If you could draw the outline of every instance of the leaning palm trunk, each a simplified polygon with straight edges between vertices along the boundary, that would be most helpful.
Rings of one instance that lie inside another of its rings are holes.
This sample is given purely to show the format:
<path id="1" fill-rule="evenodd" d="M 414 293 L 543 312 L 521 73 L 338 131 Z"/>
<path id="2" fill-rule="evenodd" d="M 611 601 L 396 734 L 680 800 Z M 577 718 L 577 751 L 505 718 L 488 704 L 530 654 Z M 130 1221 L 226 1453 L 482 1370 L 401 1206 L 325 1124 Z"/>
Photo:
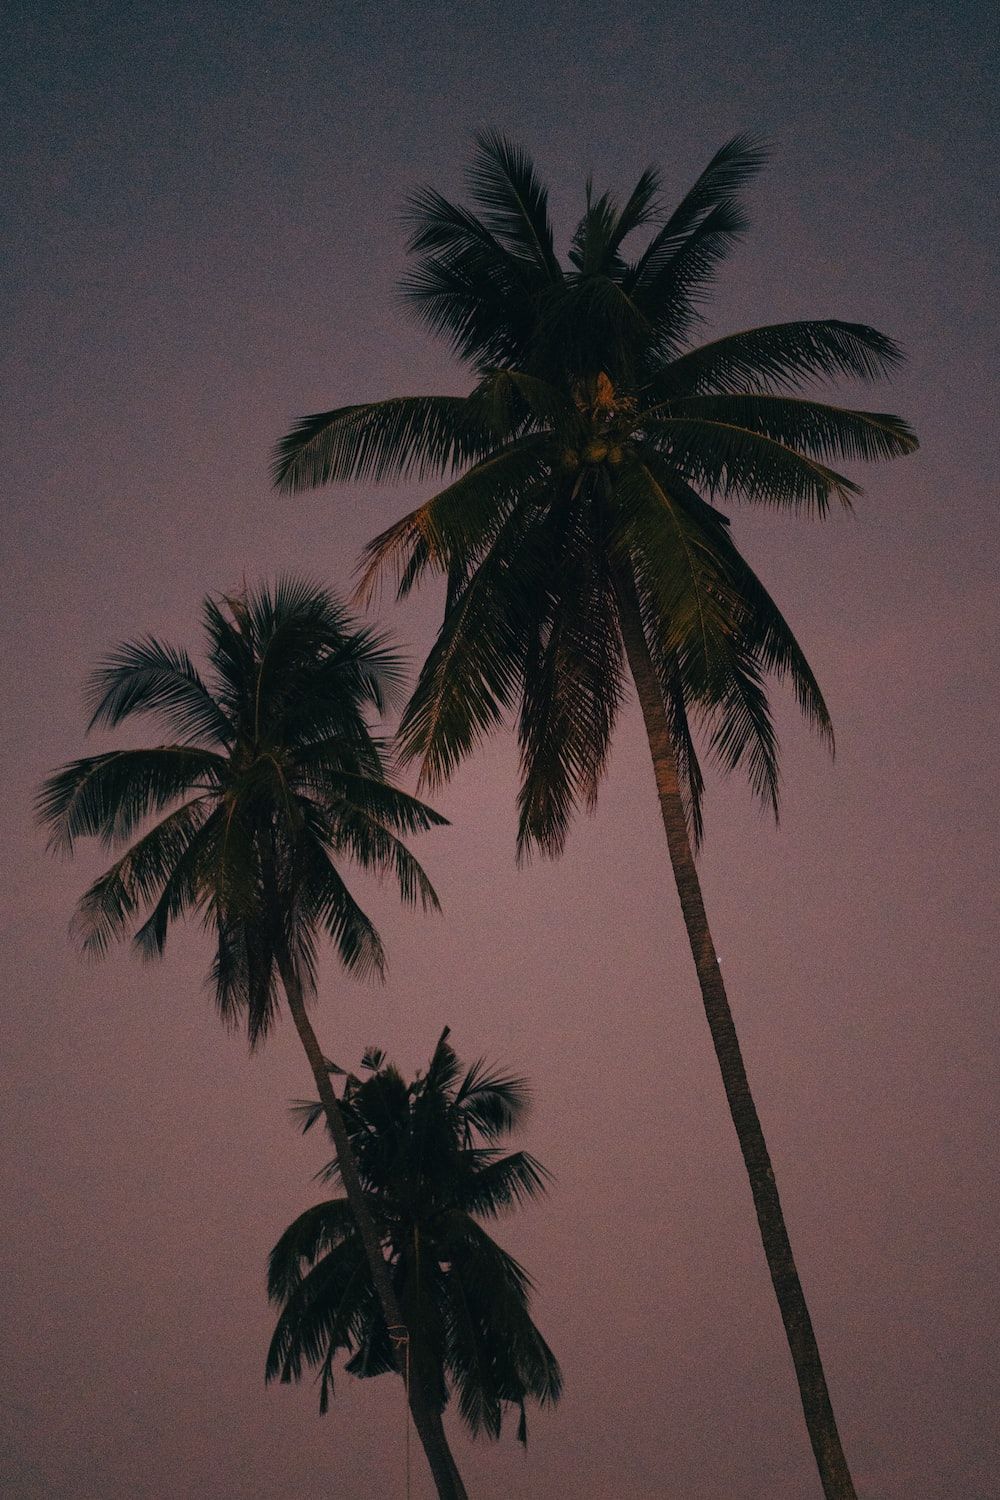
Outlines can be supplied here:
<path id="1" fill-rule="evenodd" d="M 286 947 L 277 954 L 280 975 L 293 1021 L 308 1059 L 334 1145 L 348 1203 L 352 1211 L 387 1327 L 398 1335 L 392 1343 L 402 1345 L 410 1339 L 390 1277 L 377 1232 L 365 1198 L 354 1155 L 337 1097 L 330 1081 L 329 1070 L 306 1010 L 302 985 Z M 410 1361 L 407 1385 L 409 1408 L 441 1500 L 467 1500 L 467 1493 L 449 1448 L 440 1416 L 429 1403 L 418 1361 Z"/>
<path id="2" fill-rule="evenodd" d="M 708 921 L 689 836 L 673 747 L 662 696 L 644 633 L 639 602 L 632 578 L 622 570 L 616 579 L 623 642 L 644 719 L 671 863 L 712 1039 L 749 1180 L 767 1262 L 784 1325 L 798 1383 L 804 1415 L 826 1500 L 856 1500 L 856 1493 L 841 1443 L 811 1319 L 796 1267 L 764 1134 L 750 1088 Z"/>

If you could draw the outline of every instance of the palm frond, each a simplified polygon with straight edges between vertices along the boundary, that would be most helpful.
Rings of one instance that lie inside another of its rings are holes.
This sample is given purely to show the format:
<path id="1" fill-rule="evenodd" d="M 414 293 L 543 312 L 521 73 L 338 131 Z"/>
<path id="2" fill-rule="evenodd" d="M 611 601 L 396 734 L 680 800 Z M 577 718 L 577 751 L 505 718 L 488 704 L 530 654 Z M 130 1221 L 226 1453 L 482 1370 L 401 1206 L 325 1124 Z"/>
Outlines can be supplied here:
<path id="1" fill-rule="evenodd" d="M 102 957 L 114 941 L 124 936 L 139 909 L 161 899 L 165 887 L 171 892 L 163 915 L 160 949 L 166 934 L 166 910 L 174 917 L 198 901 L 198 887 L 196 879 L 180 882 L 175 879 L 176 868 L 190 866 L 189 851 L 200 843 L 198 836 L 209 815 L 207 799 L 199 798 L 185 804 L 157 824 L 90 886 L 79 903 L 72 925 L 87 952 Z"/>
<path id="2" fill-rule="evenodd" d="M 528 1201 L 537 1199 L 545 1193 L 550 1177 L 546 1169 L 528 1152 L 518 1151 L 483 1166 L 470 1176 L 468 1184 L 459 1195 L 458 1204 L 464 1211 L 477 1217 L 492 1218 L 511 1211 Z"/>
<path id="3" fill-rule="evenodd" d="M 336 482 L 381 483 L 389 479 L 421 479 L 442 474 L 481 455 L 475 431 L 469 427 L 465 397 L 426 396 L 394 398 L 344 407 L 303 417 L 275 447 L 273 477 L 276 488 L 287 493 Z"/>
<path id="4" fill-rule="evenodd" d="M 304 1365 L 321 1366 L 341 1349 L 353 1350 L 370 1313 L 372 1299 L 370 1274 L 359 1238 L 354 1236 L 333 1246 L 288 1294 L 270 1343 L 265 1368 L 266 1382 L 278 1379 L 285 1383 L 301 1378 Z M 330 1387 L 329 1376 L 323 1384 L 321 1411 L 325 1411 Z"/>
<path id="5" fill-rule="evenodd" d="M 366 603 L 376 595 L 384 570 L 394 566 L 397 583 L 397 597 L 403 598 L 430 567 L 440 572 L 448 572 L 457 560 L 477 556 L 494 539 L 524 493 L 547 477 L 552 445 L 543 434 L 518 439 L 473 466 L 451 484 L 368 543 L 364 551 L 356 593 Z"/>
<path id="6" fill-rule="evenodd" d="M 660 281 L 666 271 L 714 214 L 737 214 L 736 196 L 751 180 L 767 161 L 767 152 L 763 143 L 748 135 L 733 137 L 718 151 L 645 250 L 627 279 L 641 294 L 646 294 Z M 738 222 L 734 216 L 730 223 L 743 225 L 741 215 Z"/>
<path id="7" fill-rule="evenodd" d="M 867 326 L 835 320 L 804 320 L 754 328 L 722 337 L 679 356 L 663 370 L 650 387 L 654 400 L 712 393 L 781 390 L 791 386 L 844 377 L 868 382 L 890 375 L 903 358 L 901 349 L 892 339 Z"/>
<path id="8" fill-rule="evenodd" d="M 464 1128 L 471 1127 L 486 1140 L 492 1142 L 509 1133 L 522 1123 L 530 1107 L 531 1092 L 526 1079 L 517 1075 L 506 1074 L 488 1066 L 484 1059 L 479 1059 L 468 1069 L 455 1095 L 455 1105 L 461 1112 Z"/>
<path id="9" fill-rule="evenodd" d="M 567 508 L 548 517 L 550 576 L 548 587 L 538 600 L 545 614 L 537 623 L 526 658 L 519 729 L 522 779 L 519 795 L 518 857 L 523 859 L 533 845 L 552 857 L 562 851 L 573 811 L 581 804 L 594 807 L 623 693 L 622 649 L 616 614 L 614 590 L 606 555 L 593 533 L 594 512 L 586 502 L 576 510 Z M 550 535 L 561 530 L 561 541 Z"/>
<path id="10" fill-rule="evenodd" d="M 763 433 L 735 423 L 704 418 L 668 417 L 649 421 L 645 428 L 647 442 L 677 470 L 681 478 L 710 493 L 774 508 L 787 508 L 823 517 L 828 513 L 831 499 L 837 499 L 846 510 L 851 508 L 853 498 L 862 492 L 858 484 L 807 455 Z"/>
<path id="11" fill-rule="evenodd" d="M 331 829 L 329 844 L 338 852 L 351 858 L 358 866 L 374 872 L 381 876 L 390 875 L 395 879 L 401 901 L 408 906 L 419 902 L 424 910 L 440 910 L 440 904 L 431 882 L 420 864 L 404 844 L 379 817 L 367 808 L 348 801 L 335 802 L 331 800 L 326 807 L 325 818 Z"/>
<path id="12" fill-rule="evenodd" d="M 370 918 L 366 915 L 348 889 L 342 877 L 317 840 L 303 839 L 300 852 L 301 868 L 301 900 L 308 922 L 321 928 L 333 942 L 345 969 L 361 978 L 381 978 L 385 968 L 385 956 L 380 937 Z"/>
<path id="13" fill-rule="evenodd" d="M 284 1232 L 271 1251 L 268 1262 L 267 1295 L 272 1302 L 282 1302 L 297 1291 L 303 1280 L 303 1267 L 311 1267 L 324 1255 L 337 1246 L 358 1236 L 356 1224 L 346 1199 L 336 1198 L 319 1203 L 298 1216 Z"/>
<path id="14" fill-rule="evenodd" d="M 531 518 L 525 502 L 507 518 L 473 576 L 450 607 L 401 720 L 398 741 L 403 759 L 421 758 L 421 783 L 432 787 L 444 779 L 487 732 L 497 726 L 514 700 L 522 677 L 524 644 L 533 605 L 533 586 L 540 581 L 544 561 L 531 528 Z"/>
<path id="15" fill-rule="evenodd" d="M 683 418 L 715 422 L 759 433 L 803 454 L 830 459 L 844 458 L 869 462 L 885 461 L 914 452 L 918 444 L 911 427 L 895 415 L 847 409 L 780 394 L 728 394 L 682 398 L 671 405 L 670 414 Z M 647 412 L 646 419 L 655 419 L 656 412 Z"/>
<path id="16" fill-rule="evenodd" d="M 100 726 L 115 727 L 131 714 L 150 714 L 163 716 L 175 733 L 187 738 L 225 745 L 232 740 L 232 727 L 209 692 L 187 653 L 149 636 L 119 647 L 92 674 L 88 682 L 87 701 L 92 713 L 88 729 Z"/>
<path id="17" fill-rule="evenodd" d="M 148 749 L 112 751 L 71 762 L 45 781 L 36 799 L 36 817 L 50 828 L 50 848 L 71 852 L 77 838 L 94 836 L 108 847 L 126 840 L 142 820 L 157 813 L 200 785 L 217 786 L 226 766 L 223 758 L 211 751 L 188 745 L 166 745 Z"/>
<path id="18" fill-rule="evenodd" d="M 548 215 L 547 195 L 526 152 L 499 132 L 482 132 L 476 136 L 476 150 L 467 174 L 471 195 L 483 212 L 483 223 L 521 259 L 529 264 L 547 281 L 558 281 L 562 273 L 555 255 L 552 230 Z"/>

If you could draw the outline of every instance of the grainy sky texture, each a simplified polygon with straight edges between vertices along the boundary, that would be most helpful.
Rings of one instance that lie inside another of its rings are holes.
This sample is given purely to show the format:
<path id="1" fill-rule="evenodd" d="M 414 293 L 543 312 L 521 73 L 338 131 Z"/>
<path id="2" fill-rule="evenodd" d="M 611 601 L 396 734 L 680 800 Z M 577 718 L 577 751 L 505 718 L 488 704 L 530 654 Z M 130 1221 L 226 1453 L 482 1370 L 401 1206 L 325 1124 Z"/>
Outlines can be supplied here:
<path id="1" fill-rule="evenodd" d="M 975 4 L 568 4 L 58 4 L 12 2 L 5 25 L 7 311 L 3 349 L 5 530 L 4 1091 L 0 1490 L 24 1500 L 402 1496 L 403 1407 L 396 1383 L 341 1381 L 331 1414 L 320 1420 L 314 1388 L 263 1388 L 265 1255 L 287 1221 L 316 1198 L 323 1142 L 294 1134 L 285 1107 L 309 1087 L 290 1026 L 255 1059 L 219 1026 L 201 984 L 208 952 L 192 931 L 152 970 L 123 954 L 87 967 L 66 937 L 71 906 L 100 859 L 50 860 L 27 809 L 41 775 L 83 751 L 82 678 L 107 646 L 148 629 L 194 648 L 202 596 L 292 568 L 347 588 L 361 543 L 414 501 L 415 489 L 319 492 L 288 501 L 268 489 L 268 447 L 301 413 L 377 395 L 464 388 L 462 375 L 393 299 L 404 262 L 400 200 L 423 182 L 457 193 L 475 126 L 503 127 L 535 154 L 565 244 L 587 176 L 625 190 L 652 159 L 676 198 L 725 139 L 749 127 L 774 139 L 773 164 L 751 195 L 753 232 L 723 273 L 710 328 L 825 315 L 872 323 L 904 341 L 910 360 L 891 387 L 842 395 L 910 418 L 923 441 L 915 458 L 869 472 L 857 514 L 823 524 L 738 513 L 737 535 L 796 628 L 826 690 L 839 735 L 833 766 L 783 707 L 786 795 L 777 832 L 738 785 L 712 785 L 703 869 L 708 902 L 841 1423 L 863 1500 L 986 1500 L 996 1493 L 988 1362 L 995 1353 L 994 1001 L 996 632 L 995 391 L 993 172 L 986 11 Z M 386 893 L 368 892 L 391 952 L 390 982 L 376 992 L 325 968 L 317 1023 L 329 1054 L 350 1063 L 375 1042 L 409 1070 L 424 1062 L 446 1021 L 463 1056 L 486 1053 L 530 1074 L 538 1099 L 524 1142 L 557 1174 L 550 1200 L 500 1229 L 538 1280 L 537 1317 L 566 1370 L 565 1402 L 532 1422 L 530 1447 L 455 1444 L 475 1499 L 570 1495 L 585 1500 L 811 1500 L 819 1494 L 777 1312 L 684 941 L 636 709 L 628 710 L 596 816 L 581 821 L 561 863 L 513 867 L 513 752 L 503 740 L 473 760 L 438 801 L 454 823 L 418 846 L 445 902 L 441 919 L 399 914 Z M 381 617 L 420 656 L 441 602 L 431 594 Z"/>

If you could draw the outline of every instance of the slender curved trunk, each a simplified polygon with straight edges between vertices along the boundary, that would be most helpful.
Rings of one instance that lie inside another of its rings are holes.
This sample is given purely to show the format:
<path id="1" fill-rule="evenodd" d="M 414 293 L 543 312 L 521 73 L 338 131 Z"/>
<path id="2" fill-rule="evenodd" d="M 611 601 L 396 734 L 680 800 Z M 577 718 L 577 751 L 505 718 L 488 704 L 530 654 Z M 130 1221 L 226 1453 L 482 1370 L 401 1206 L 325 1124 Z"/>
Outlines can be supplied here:
<path id="1" fill-rule="evenodd" d="M 368 1209 L 344 1119 L 320 1045 L 307 1014 L 302 986 L 287 948 L 281 943 L 276 957 L 291 1016 L 308 1059 L 334 1144 L 347 1198 L 359 1232 L 387 1326 L 398 1330 L 408 1339 L 410 1334 L 404 1322 L 375 1225 Z M 426 1399 L 424 1383 L 414 1363 L 410 1366 L 408 1400 L 413 1422 L 426 1456 L 440 1500 L 469 1500 L 450 1450 L 439 1414 Z"/>
<path id="2" fill-rule="evenodd" d="M 751 1092 L 708 921 L 687 828 L 673 748 L 661 691 L 645 638 L 638 598 L 632 577 L 620 569 L 616 577 L 623 642 L 643 714 L 671 862 L 715 1052 L 750 1183 L 765 1254 L 796 1373 L 804 1415 L 826 1500 L 856 1500 L 856 1493 L 841 1444 L 809 1312 L 793 1256 L 765 1138 Z"/>

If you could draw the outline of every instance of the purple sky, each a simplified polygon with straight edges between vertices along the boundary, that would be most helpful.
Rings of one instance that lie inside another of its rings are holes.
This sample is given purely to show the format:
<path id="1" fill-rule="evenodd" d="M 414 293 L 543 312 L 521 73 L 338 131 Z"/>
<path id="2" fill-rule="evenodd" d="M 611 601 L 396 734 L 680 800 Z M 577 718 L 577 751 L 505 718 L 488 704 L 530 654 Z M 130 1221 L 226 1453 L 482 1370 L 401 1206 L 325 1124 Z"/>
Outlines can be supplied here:
<path id="1" fill-rule="evenodd" d="M 868 498 L 823 526 L 739 513 L 736 533 L 796 628 L 827 693 L 839 736 L 833 767 L 783 706 L 786 796 L 777 832 L 736 783 L 711 787 L 703 871 L 709 907 L 847 1448 L 863 1500 L 986 1500 L 996 1492 L 988 1363 L 995 1350 L 994 1044 L 996 521 L 986 482 L 995 441 L 992 173 L 985 8 L 902 4 L 502 5 L 55 4 L 8 8 L 8 311 L 4 341 L 6 541 L 4 920 L 3 1382 L 0 1386 L 0 1491 L 22 1498 L 402 1496 L 403 1409 L 396 1383 L 341 1381 L 331 1414 L 320 1420 L 313 1386 L 263 1389 L 265 1255 L 288 1220 L 317 1197 L 323 1141 L 295 1136 L 285 1106 L 310 1090 L 290 1026 L 254 1059 L 219 1026 L 200 982 L 209 956 L 194 931 L 175 941 L 158 970 L 121 956 L 87 967 L 65 935 L 71 907 L 100 858 L 48 859 L 27 810 L 40 776 L 83 750 L 81 681 L 106 646 L 148 629 L 193 647 L 202 596 L 289 567 L 347 587 L 361 543 L 413 502 L 414 490 L 316 492 L 291 502 L 268 491 L 267 449 L 302 412 L 384 394 L 463 388 L 460 372 L 400 311 L 392 292 L 404 264 L 398 204 L 420 182 L 456 192 L 475 125 L 504 127 L 536 155 L 564 241 L 587 177 L 626 189 L 652 159 L 678 196 L 725 138 L 748 127 L 774 137 L 774 162 L 752 197 L 753 233 L 724 276 L 711 316 L 719 330 L 803 315 L 867 320 L 905 342 L 910 361 L 892 387 L 843 394 L 913 421 L 923 444 L 917 457 L 867 474 Z M 512 747 L 498 740 L 436 800 L 455 824 L 418 845 L 445 902 L 441 919 L 404 915 L 372 891 L 392 967 L 379 992 L 325 969 L 317 1023 L 329 1054 L 350 1063 L 373 1041 L 409 1070 L 424 1063 L 445 1021 L 463 1057 L 486 1053 L 529 1074 L 538 1098 L 524 1141 L 558 1177 L 549 1200 L 499 1230 L 538 1279 L 537 1318 L 563 1364 L 568 1392 L 555 1414 L 534 1416 L 527 1455 L 513 1442 L 455 1446 L 475 1500 L 569 1494 L 585 1500 L 808 1500 L 818 1494 L 790 1367 L 682 933 L 637 712 L 627 712 L 597 815 L 579 823 L 563 861 L 514 870 Z M 382 616 L 417 655 L 429 642 L 439 601 L 431 595 Z"/>

